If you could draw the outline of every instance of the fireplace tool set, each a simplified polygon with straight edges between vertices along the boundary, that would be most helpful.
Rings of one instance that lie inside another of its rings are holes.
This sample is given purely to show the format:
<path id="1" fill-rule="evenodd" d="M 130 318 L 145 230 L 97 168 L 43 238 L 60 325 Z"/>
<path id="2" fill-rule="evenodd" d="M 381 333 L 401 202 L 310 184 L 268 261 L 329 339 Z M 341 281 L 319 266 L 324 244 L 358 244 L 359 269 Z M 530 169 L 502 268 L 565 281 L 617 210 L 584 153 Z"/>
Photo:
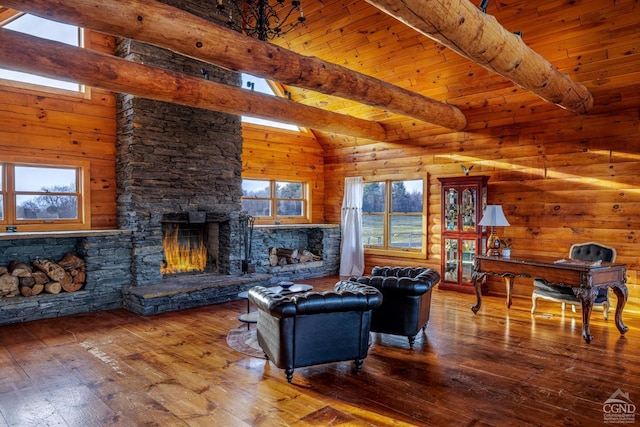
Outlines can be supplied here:
<path id="1" fill-rule="evenodd" d="M 242 262 L 242 273 L 255 273 L 255 265 L 250 264 L 251 258 L 251 253 L 253 236 L 253 232 L 255 219 L 253 216 L 243 213 L 240 219 L 243 237 L 244 245 L 244 258 Z"/>

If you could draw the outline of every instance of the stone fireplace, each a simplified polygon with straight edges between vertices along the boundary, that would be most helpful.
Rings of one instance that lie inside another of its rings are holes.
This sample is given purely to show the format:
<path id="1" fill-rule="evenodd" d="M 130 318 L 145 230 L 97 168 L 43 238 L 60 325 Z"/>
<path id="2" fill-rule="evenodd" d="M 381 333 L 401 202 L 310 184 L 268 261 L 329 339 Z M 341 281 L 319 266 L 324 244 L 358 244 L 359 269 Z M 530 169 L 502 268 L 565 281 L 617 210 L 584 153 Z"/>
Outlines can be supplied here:
<path id="1" fill-rule="evenodd" d="M 75 253 L 86 262 L 86 285 L 79 291 L 0 299 L 0 324 L 12 323 L 122 307 L 146 315 L 210 304 L 238 298 L 238 293 L 256 285 L 268 286 L 280 281 L 337 274 L 340 231 L 334 226 L 308 224 L 293 232 L 287 226 L 255 227 L 252 265 L 254 273 L 244 275 L 246 216 L 241 211 L 242 132 L 240 116 L 155 101 L 121 93 L 117 99 L 116 179 L 117 183 L 117 230 L 93 230 L 41 233 L 0 233 L 0 264 L 40 257 L 60 258 L 67 252 Z M 124 58 L 205 78 L 229 85 L 240 86 L 240 74 L 132 40 L 118 39 L 117 54 Z M 187 227 L 187 235 L 200 232 L 207 254 L 204 271 L 163 273 L 162 266 L 166 261 L 164 239 L 167 229 Z M 323 259 L 304 266 L 270 267 L 266 246 L 287 246 L 295 245 L 307 246 Z M 184 7 L 192 13 L 212 8 L 193 0 L 165 0 L 177 7 Z"/>
<path id="2" fill-rule="evenodd" d="M 163 245 L 163 231 L 174 226 L 204 227 L 207 236 L 212 229 L 211 224 L 215 223 L 216 242 L 209 245 L 214 258 L 210 259 L 207 272 L 222 274 L 237 274 L 241 272 L 241 247 L 233 242 L 240 242 L 239 229 L 241 186 L 241 164 L 242 142 L 240 117 L 227 114 L 145 99 L 122 93 L 118 98 L 118 130 L 116 171 L 118 184 L 118 220 L 119 228 L 133 231 L 133 285 L 140 286 L 162 283 L 163 279 L 161 267 L 166 260 Z M 239 73 L 221 69 L 153 46 L 127 39 L 118 42 L 118 54 L 130 60 L 171 69 L 196 76 L 202 76 L 202 70 L 207 68 L 210 79 L 229 85 L 240 86 Z"/>

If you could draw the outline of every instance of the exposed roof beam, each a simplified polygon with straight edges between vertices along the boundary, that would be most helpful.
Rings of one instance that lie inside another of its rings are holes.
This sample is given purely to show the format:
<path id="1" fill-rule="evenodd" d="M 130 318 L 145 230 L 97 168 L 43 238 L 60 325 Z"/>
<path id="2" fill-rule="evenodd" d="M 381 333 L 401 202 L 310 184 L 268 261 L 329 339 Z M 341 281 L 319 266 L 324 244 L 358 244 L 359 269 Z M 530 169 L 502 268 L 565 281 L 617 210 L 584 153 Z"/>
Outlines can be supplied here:
<path id="1" fill-rule="evenodd" d="M 266 42 L 256 40 L 173 7 L 151 0 L 124 1 L 116 0 L 2 0 L 3 5 L 46 18 L 148 43 L 236 71 L 248 73 L 282 83 L 352 100 L 387 110 L 402 115 L 456 130 L 462 130 L 466 125 L 466 118 L 458 108 L 331 63 L 326 62 L 314 57 L 307 57 Z"/>
<path id="2" fill-rule="evenodd" d="M 146 98 L 239 115 L 243 114 L 290 123 L 293 116 L 297 125 L 378 141 L 386 141 L 386 132 L 382 124 L 295 103 L 285 99 L 253 92 L 168 70 L 133 62 L 113 56 L 27 35 L 0 28 L 0 65 L 9 69 L 65 80 L 79 82 L 87 85 L 112 91 L 126 93 Z"/>
<path id="3" fill-rule="evenodd" d="M 580 83 L 574 81 L 568 76 L 559 72 L 544 58 L 528 47 L 521 38 L 502 27 L 493 16 L 484 13 L 467 0 L 366 0 L 371 4 L 388 14 L 436 41 L 490 70 L 499 74 L 525 89 L 534 93 L 546 101 L 574 112 L 584 114 L 588 112 L 593 105 L 593 97 L 587 88 Z"/>

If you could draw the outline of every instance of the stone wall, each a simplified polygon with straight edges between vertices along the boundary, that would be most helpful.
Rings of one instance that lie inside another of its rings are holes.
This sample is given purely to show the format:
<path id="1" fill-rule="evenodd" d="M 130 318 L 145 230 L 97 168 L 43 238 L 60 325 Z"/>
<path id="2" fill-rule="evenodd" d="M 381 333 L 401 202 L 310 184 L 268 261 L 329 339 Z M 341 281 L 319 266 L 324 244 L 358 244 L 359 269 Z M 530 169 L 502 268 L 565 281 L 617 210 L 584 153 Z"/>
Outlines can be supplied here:
<path id="1" fill-rule="evenodd" d="M 240 252 L 234 250 L 234 242 L 240 242 L 239 223 L 241 188 L 241 156 L 242 150 L 241 117 L 233 115 L 145 99 L 122 93 L 117 100 L 117 156 L 116 167 L 118 194 L 117 206 L 118 228 L 133 231 L 133 284 L 138 286 L 159 283 L 162 279 L 160 268 L 163 258 L 161 221 L 165 214 L 200 212 L 228 224 L 221 236 L 221 248 L 227 248 L 225 259 L 220 259 L 221 274 L 233 274 L 241 272 Z M 240 78 L 238 73 L 218 68 L 206 63 L 178 55 L 173 52 L 128 39 L 120 39 L 117 45 L 117 54 L 132 61 L 169 69 L 205 79 L 204 70 L 210 80 L 234 86 L 240 86 Z M 190 1 L 176 2 L 171 5 L 189 9 Z"/>
<path id="2" fill-rule="evenodd" d="M 341 237 L 339 225 L 321 224 L 306 224 L 302 225 L 256 226 L 253 233 L 251 259 L 257 273 L 265 273 L 273 275 L 272 284 L 282 280 L 289 280 L 293 281 L 308 278 L 329 276 L 339 274 L 339 264 Z M 286 265 L 282 266 L 270 266 L 269 251 L 271 247 L 291 249 L 306 249 L 321 257 L 320 261 Z"/>

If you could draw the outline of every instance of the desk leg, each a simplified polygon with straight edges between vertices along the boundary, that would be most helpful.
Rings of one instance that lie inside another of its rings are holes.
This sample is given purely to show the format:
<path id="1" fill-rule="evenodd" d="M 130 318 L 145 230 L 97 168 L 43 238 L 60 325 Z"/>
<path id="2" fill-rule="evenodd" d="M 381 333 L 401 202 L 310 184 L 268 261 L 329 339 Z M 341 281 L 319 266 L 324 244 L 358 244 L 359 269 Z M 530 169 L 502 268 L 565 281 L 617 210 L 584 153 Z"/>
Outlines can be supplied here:
<path id="1" fill-rule="evenodd" d="M 504 276 L 505 285 L 506 287 L 507 299 L 506 304 L 507 302 L 507 307 L 510 308 L 512 304 L 512 295 L 514 280 L 514 278 L 510 276 Z"/>
<path id="2" fill-rule="evenodd" d="M 474 314 L 477 314 L 481 306 L 482 302 L 482 297 L 481 292 L 482 282 L 486 274 L 487 273 L 483 273 L 473 272 L 472 277 L 472 284 L 473 284 L 476 296 L 476 304 L 473 306 L 471 308 Z"/>
<path id="3" fill-rule="evenodd" d="M 594 301 L 598 292 L 597 289 L 586 289 L 577 287 L 573 287 L 572 289 L 575 295 L 580 299 L 582 308 L 582 321 L 583 325 L 582 332 L 582 337 L 588 345 L 592 341 L 593 337 L 590 332 L 589 323 Z"/>
<path id="4" fill-rule="evenodd" d="M 624 325 L 622 321 L 622 312 L 628 298 L 628 290 L 625 284 L 612 285 L 612 287 L 614 292 L 617 298 L 617 303 L 615 315 L 615 320 L 616 326 L 621 334 L 623 335 L 630 329 Z"/>

